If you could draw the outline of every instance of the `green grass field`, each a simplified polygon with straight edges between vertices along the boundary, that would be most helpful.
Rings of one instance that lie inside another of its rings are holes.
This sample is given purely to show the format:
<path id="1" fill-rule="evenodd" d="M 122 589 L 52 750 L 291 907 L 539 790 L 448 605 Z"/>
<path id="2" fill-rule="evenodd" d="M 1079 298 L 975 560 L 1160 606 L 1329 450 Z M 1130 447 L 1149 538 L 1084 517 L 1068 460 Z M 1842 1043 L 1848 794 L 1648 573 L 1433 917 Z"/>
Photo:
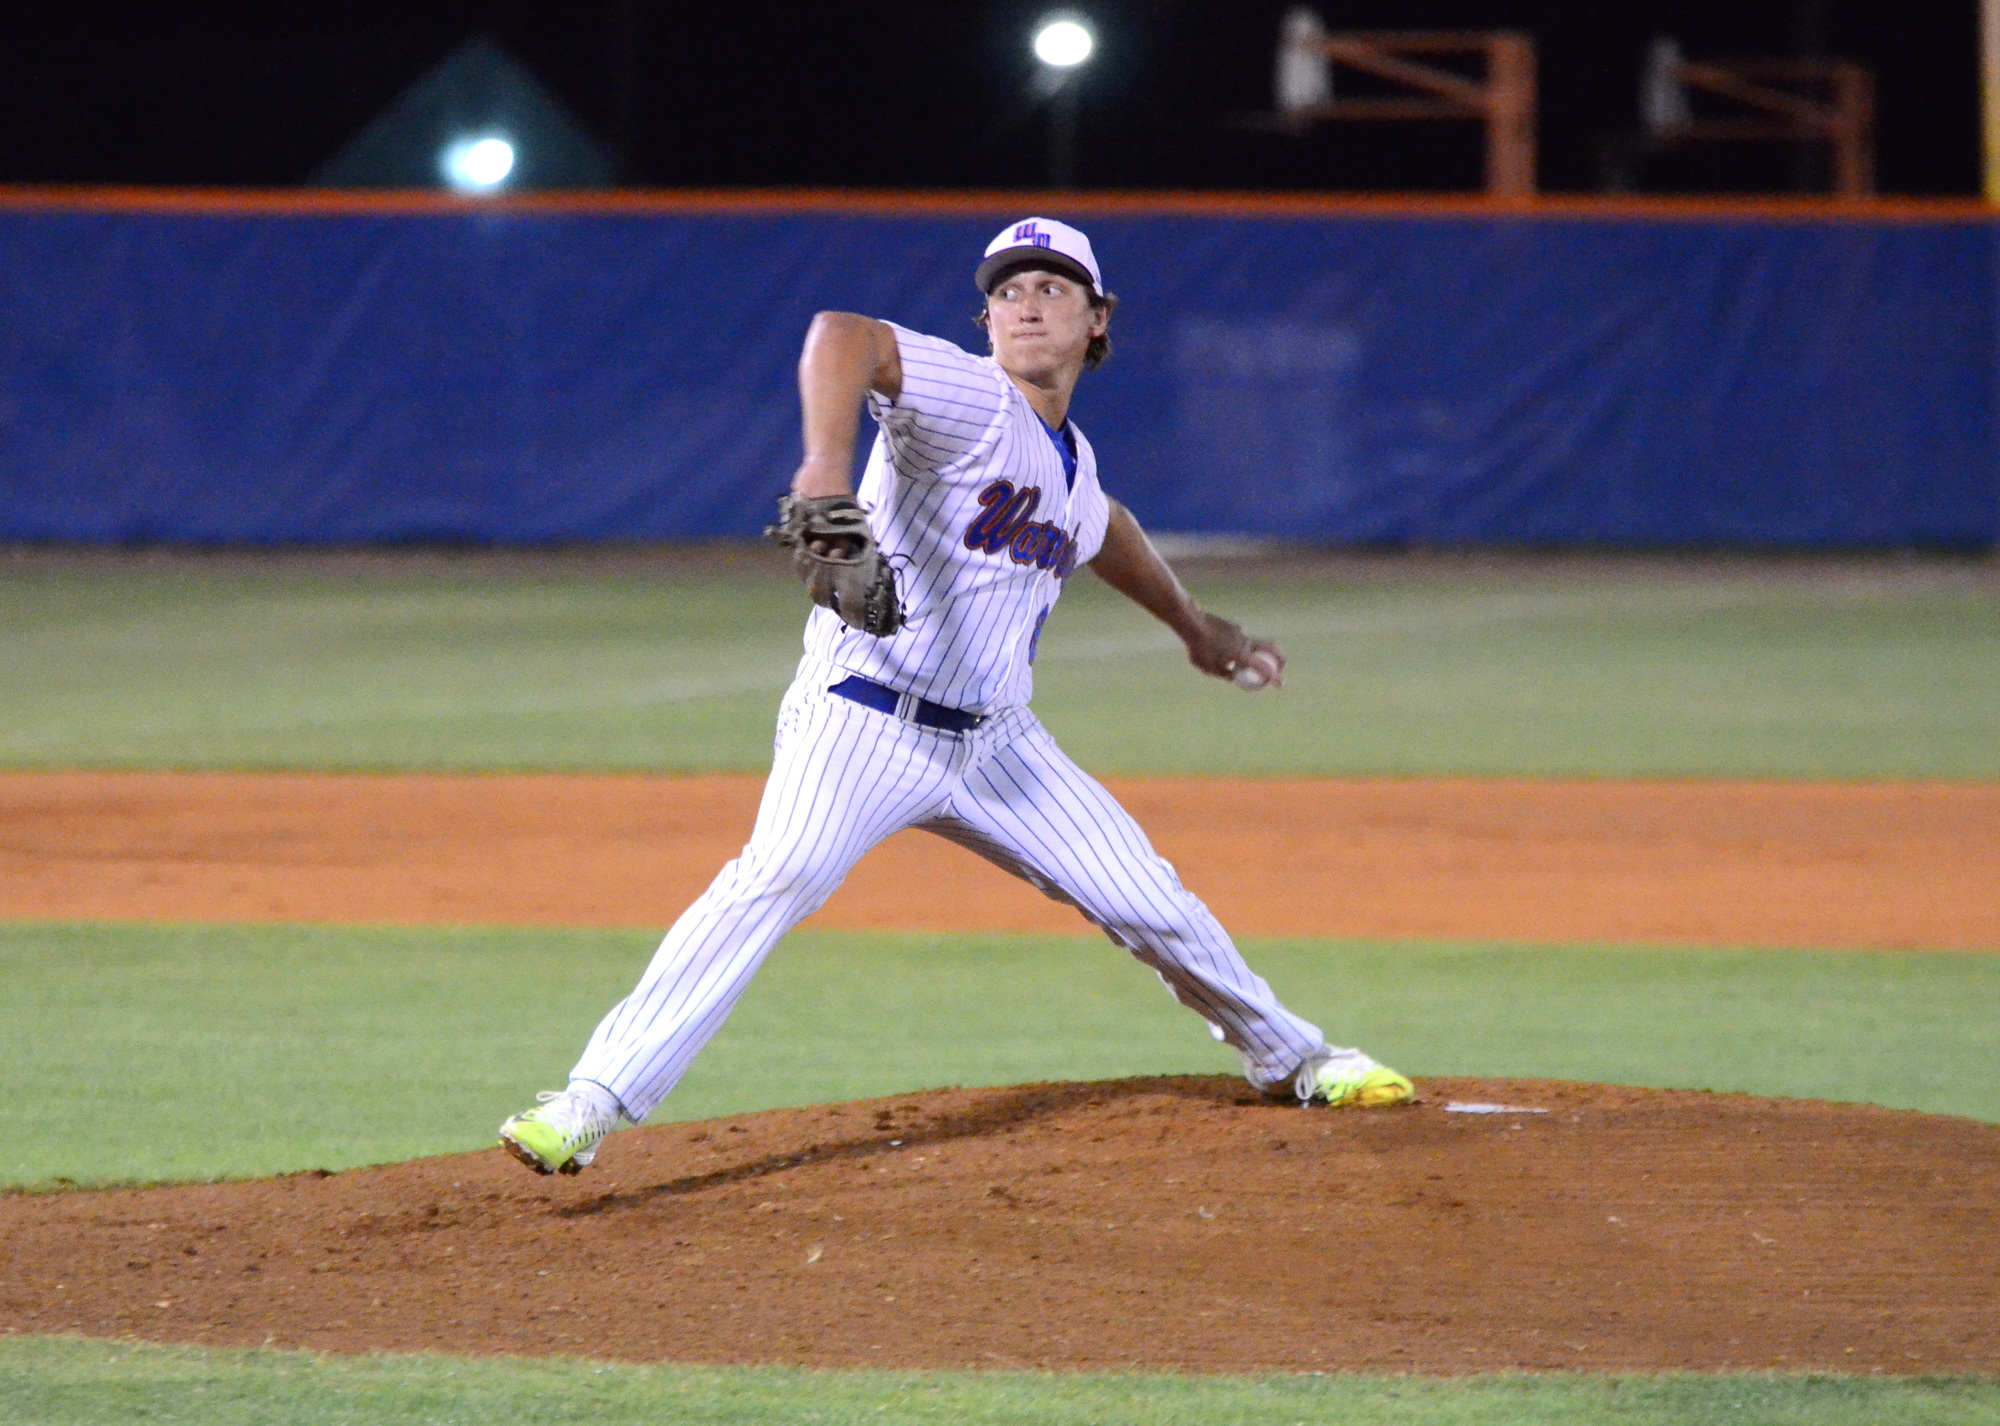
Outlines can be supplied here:
<path id="1" fill-rule="evenodd" d="M 1168 634 L 1092 578 L 1079 578 L 1051 621 L 1038 667 L 1037 708 L 1079 761 L 1099 772 L 1752 776 L 1840 778 L 2000 776 L 2000 583 L 1970 567 L 1804 566 L 1696 580 L 1638 561 L 1582 580 L 1535 574 L 1208 584 L 1204 600 L 1286 643 L 1293 673 L 1282 693 L 1252 697 L 1190 673 Z M 773 709 L 797 659 L 803 595 L 774 571 L 630 574 L 476 572 L 339 576 L 234 567 L 0 572 L 0 682 L 7 690 L 0 767 L 84 767 L 704 769 L 766 766 Z"/>
<path id="2" fill-rule="evenodd" d="M 636 979 L 652 938 L 627 932 L 20 924 L 1 926 L 0 1183 L 235 1177 L 370 1163 L 485 1146 L 500 1118 L 559 1083 L 597 1018 Z M 1413 1074 L 1526 1075 L 1866 1101 L 2000 1121 L 1991 1027 L 2000 1020 L 2000 955 L 1689 951 L 1623 947 L 1540 948 L 1261 940 L 1245 948 L 1290 1005 Z M 1098 937 L 816 933 L 789 937 L 659 1117 L 692 1118 L 938 1087 L 1179 1072 L 1236 1073 L 1236 1061 L 1127 954 Z"/>
<path id="3" fill-rule="evenodd" d="M 1440 1381 L 1403 1377 L 1322 1376 L 1210 1377 L 1004 1373 L 902 1373 L 624 1366 L 575 1361 L 425 1357 L 338 1358 L 277 1351 L 210 1351 L 46 1338 L 0 1340 L 0 1418 L 15 1426 L 121 1426 L 136 1421 L 204 1426 L 351 1426 L 556 1426 L 894 1426 L 946 1422 L 962 1426 L 1456 1426 L 1876 1426 L 1987 1426 L 2000 1420 L 2000 1382 L 1959 1378 L 1895 1380 L 1764 1375 L 1631 1377 L 1509 1376 Z"/>
<path id="4" fill-rule="evenodd" d="M 1985 566 L 1803 561 L 1691 577 L 1685 568 L 1635 559 L 1589 568 L 1209 583 L 1204 599 L 1287 644 L 1293 676 L 1283 693 L 1252 698 L 1190 674 L 1169 638 L 1093 580 L 1079 579 L 1043 639 L 1037 708 L 1080 762 L 1103 773 L 1612 775 L 1991 779 L 2000 775 L 2000 583 Z M 772 711 L 797 655 L 802 595 L 778 573 L 490 564 L 473 558 L 355 572 L 234 560 L 0 565 L 0 768 L 758 769 L 767 761 Z M 653 938 L 602 931 L 15 924 L 0 930 L 0 1182 L 26 1186 L 242 1176 L 476 1148 L 533 1090 L 558 1083 L 591 1024 L 630 984 Z M 568 1360 L 345 1359 L 0 1337 L 0 1421 L 28 1426 L 106 1422 L 486 1422 L 1463 1423 L 2000 1423 L 2000 1382 L 1781 1377 L 1177 1378 L 607 1367 Z M 1251 943 L 1253 960 L 1301 1010 L 1413 1072 L 1548 1076 L 1862 1100 L 2000 1121 L 1990 1027 L 2000 1019 L 2000 956 L 1293 942 Z M 1151 977 L 1100 938 L 807 934 L 790 938 L 665 1111 L 684 1119 L 917 1087 L 1235 1068 Z M 788 1076 L 770 1074 L 770 1046 L 786 1046 Z"/>

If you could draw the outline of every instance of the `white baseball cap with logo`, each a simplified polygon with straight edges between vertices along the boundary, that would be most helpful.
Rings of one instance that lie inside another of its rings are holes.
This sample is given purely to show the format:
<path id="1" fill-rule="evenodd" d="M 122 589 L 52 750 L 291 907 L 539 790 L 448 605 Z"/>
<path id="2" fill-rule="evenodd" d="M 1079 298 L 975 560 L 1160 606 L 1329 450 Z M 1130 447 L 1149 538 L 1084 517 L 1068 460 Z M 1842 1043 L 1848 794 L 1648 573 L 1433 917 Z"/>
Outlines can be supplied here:
<path id="1" fill-rule="evenodd" d="M 989 243 L 974 278 L 982 295 L 989 292 L 998 273 L 1023 263 L 1039 263 L 1085 283 L 1096 296 L 1103 296 L 1102 277 L 1088 238 L 1076 228 L 1054 220 L 1033 217 L 1008 225 Z"/>

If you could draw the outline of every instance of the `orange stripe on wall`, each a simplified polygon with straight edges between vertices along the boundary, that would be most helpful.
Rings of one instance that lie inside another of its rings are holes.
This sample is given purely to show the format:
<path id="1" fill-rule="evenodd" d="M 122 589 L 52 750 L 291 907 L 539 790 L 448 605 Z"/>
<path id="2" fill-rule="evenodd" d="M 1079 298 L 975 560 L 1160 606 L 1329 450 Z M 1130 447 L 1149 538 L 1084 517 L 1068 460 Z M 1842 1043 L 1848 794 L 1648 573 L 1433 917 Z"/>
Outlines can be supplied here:
<path id="1" fill-rule="evenodd" d="M 1995 211 L 1975 199 L 1702 198 L 1574 195 L 1503 201 L 1476 195 L 1383 195 L 1161 191 L 1048 192 L 1023 190 L 711 189 L 551 192 L 509 197 L 469 198 L 433 191 L 0 186 L 0 211 L 52 211 L 292 215 L 364 214 L 463 215 L 472 212 L 576 215 L 799 213 L 862 214 L 873 216 L 1009 216 L 1032 210 L 1127 216 L 1306 217 L 1369 219 L 1518 217 L 1539 220 L 1588 220 L 1983 223 L 1994 221 Z"/>

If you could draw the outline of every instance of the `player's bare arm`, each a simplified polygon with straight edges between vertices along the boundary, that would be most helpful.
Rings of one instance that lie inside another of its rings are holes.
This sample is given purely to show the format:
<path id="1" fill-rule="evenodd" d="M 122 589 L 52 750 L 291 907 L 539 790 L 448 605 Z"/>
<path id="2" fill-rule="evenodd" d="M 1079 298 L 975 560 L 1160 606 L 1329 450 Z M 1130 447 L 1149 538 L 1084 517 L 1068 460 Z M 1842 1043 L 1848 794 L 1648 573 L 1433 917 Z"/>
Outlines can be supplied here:
<path id="1" fill-rule="evenodd" d="M 812 497 L 852 494 L 852 474 L 858 426 L 864 398 L 871 389 L 893 401 L 900 395 L 902 375 L 900 353 L 892 331 L 884 322 L 854 313 L 824 311 L 816 315 L 808 329 L 799 364 L 804 456 L 791 484 L 795 494 Z"/>
<path id="2" fill-rule="evenodd" d="M 850 626 L 877 637 L 887 637 L 903 626 L 904 616 L 893 569 L 881 553 L 853 491 L 852 474 L 856 434 L 864 398 L 871 390 L 894 400 L 902 390 L 901 356 L 892 330 L 881 321 L 852 313 L 820 312 L 809 327 L 799 364 L 804 455 L 792 481 L 792 492 L 779 501 L 779 520 L 766 533 L 793 554 L 794 566 L 815 604 L 834 611 Z"/>
<path id="3" fill-rule="evenodd" d="M 1200 608 L 1152 544 L 1134 516 L 1116 500 L 1110 500 L 1110 516 L 1102 548 L 1089 566 L 1107 583 L 1167 624 L 1186 645 L 1190 662 L 1203 672 L 1219 678 L 1233 678 L 1242 670 L 1251 669 L 1273 688 L 1282 685 L 1286 656 L 1272 641 L 1251 638 L 1235 623 Z"/>

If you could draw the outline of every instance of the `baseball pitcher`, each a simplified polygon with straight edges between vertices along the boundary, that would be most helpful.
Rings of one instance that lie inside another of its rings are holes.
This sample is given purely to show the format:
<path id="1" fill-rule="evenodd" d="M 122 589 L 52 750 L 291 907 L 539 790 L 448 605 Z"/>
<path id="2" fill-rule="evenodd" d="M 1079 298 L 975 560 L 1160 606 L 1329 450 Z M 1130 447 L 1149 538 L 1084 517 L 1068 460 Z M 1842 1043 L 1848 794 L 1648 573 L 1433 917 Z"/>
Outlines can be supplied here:
<path id="1" fill-rule="evenodd" d="M 597 1026 L 566 1086 L 500 1126 L 501 1143 L 534 1171 L 573 1173 L 590 1164 L 610 1128 L 649 1116 L 721 1025 L 778 939 L 826 900 L 869 848 L 901 829 L 918 826 L 961 845 L 1077 910 L 1151 969 L 1239 1055 L 1248 1081 L 1263 1092 L 1309 1104 L 1372 1108 L 1410 1101 L 1412 1082 L 1356 1049 L 1329 1046 L 1320 1030 L 1285 1008 L 1116 800 L 1062 752 L 1028 707 L 1038 637 L 1068 578 L 1083 564 L 1174 630 L 1197 670 L 1254 689 L 1283 682 L 1283 651 L 1195 604 L 1128 511 L 1101 491 L 1092 447 L 1068 415 L 1079 377 L 1108 357 L 1112 297 L 1085 234 L 1063 223 L 1035 217 L 1007 226 L 975 267 L 990 356 L 858 314 L 821 312 L 809 326 L 799 367 L 805 453 L 771 534 L 790 549 L 813 602 L 797 677 L 780 705 L 773 763 L 750 842 L 671 929 L 635 989 Z M 858 417 L 864 406 L 879 428 L 858 493 L 850 485 Z"/>

